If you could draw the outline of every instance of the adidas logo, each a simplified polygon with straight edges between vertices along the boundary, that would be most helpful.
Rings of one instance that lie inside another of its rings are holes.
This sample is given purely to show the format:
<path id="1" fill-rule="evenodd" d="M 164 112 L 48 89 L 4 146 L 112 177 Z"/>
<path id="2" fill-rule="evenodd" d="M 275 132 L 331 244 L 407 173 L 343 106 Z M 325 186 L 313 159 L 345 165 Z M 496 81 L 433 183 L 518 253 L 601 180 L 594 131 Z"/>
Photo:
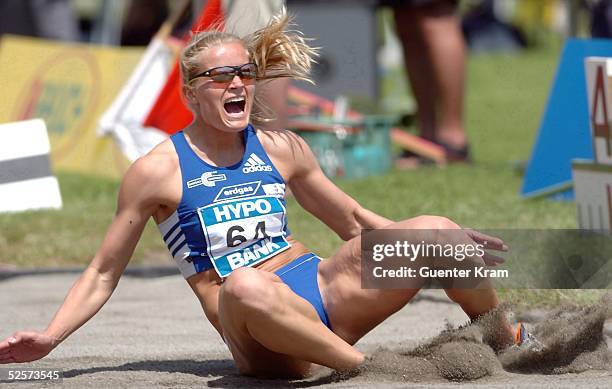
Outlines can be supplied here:
<path id="1" fill-rule="evenodd" d="M 264 161 L 255 154 L 251 153 L 249 157 L 245 163 L 243 169 L 243 173 L 247 173 L 267 171 L 272 171 L 272 167 L 264 162 Z"/>

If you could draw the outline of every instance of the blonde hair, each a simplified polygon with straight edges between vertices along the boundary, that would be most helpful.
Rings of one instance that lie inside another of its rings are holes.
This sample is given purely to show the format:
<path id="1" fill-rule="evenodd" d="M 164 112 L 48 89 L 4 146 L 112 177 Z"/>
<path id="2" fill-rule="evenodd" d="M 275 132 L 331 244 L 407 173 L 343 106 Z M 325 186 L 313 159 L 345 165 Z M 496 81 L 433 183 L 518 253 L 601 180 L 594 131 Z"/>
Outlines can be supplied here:
<path id="1" fill-rule="evenodd" d="M 287 29 L 291 25 L 292 19 L 283 8 L 279 14 L 273 17 L 267 26 L 243 37 L 222 30 L 220 22 L 209 30 L 196 33 L 192 37 L 181 53 L 179 61 L 183 85 L 187 86 L 195 75 L 201 72 L 199 58 L 199 54 L 208 48 L 228 43 L 239 42 L 245 47 L 252 61 L 257 64 L 257 81 L 281 78 L 291 78 L 314 83 L 310 77 L 310 71 L 315 58 L 318 54 L 318 50 L 308 45 L 307 40 L 300 31 Z M 276 119 L 273 111 L 256 95 L 254 101 L 251 119 L 256 125 Z"/>

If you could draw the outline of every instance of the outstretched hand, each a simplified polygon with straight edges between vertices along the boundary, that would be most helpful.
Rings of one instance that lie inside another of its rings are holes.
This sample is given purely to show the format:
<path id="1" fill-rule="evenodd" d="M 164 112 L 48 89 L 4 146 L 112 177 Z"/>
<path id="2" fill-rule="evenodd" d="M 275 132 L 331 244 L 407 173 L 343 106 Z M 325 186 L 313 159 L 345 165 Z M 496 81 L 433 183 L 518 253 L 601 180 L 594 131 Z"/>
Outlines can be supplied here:
<path id="1" fill-rule="evenodd" d="M 478 231 L 467 229 L 466 232 L 471 239 L 475 242 L 483 245 L 485 249 L 489 249 L 498 251 L 507 252 L 509 249 L 502 239 L 488 235 Z M 486 252 L 484 253 L 483 260 L 487 266 L 496 266 L 505 261 L 502 257 Z"/>
<path id="2" fill-rule="evenodd" d="M 29 362 L 34 361 L 44 357 L 51 352 L 57 343 L 54 338 L 44 334 L 32 331 L 22 331 L 14 334 L 0 342 L 0 364 Z"/>

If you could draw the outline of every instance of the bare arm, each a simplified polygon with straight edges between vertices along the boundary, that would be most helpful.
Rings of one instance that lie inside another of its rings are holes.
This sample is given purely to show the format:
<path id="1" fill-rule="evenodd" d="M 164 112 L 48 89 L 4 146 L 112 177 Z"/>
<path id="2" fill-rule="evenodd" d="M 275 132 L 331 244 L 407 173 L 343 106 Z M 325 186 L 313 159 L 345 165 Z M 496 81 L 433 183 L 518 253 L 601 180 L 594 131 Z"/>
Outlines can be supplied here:
<path id="1" fill-rule="evenodd" d="M 41 358 L 47 354 L 62 341 L 96 314 L 112 294 L 133 252 L 148 219 L 159 205 L 154 194 L 159 192 L 152 188 L 156 181 L 151 179 L 152 162 L 143 159 L 136 162 L 125 175 L 120 189 L 117 212 L 102 244 L 90 264 L 72 287 L 60 308 L 46 330 L 42 333 L 32 332 L 17 332 L 0 343 L 0 363 L 27 362 Z"/>
<path id="2" fill-rule="evenodd" d="M 325 176 L 310 148 L 302 138 L 290 132 L 287 136 L 288 144 L 284 160 L 294 161 L 290 172 L 288 184 L 300 205 L 309 212 L 322 221 L 338 234 L 343 240 L 348 240 L 359 234 L 363 228 L 379 228 L 391 224 L 392 221 L 364 208 L 356 201 L 341 190 Z"/>
<path id="3" fill-rule="evenodd" d="M 131 257 L 148 219 L 154 210 L 152 206 L 142 202 L 145 198 L 138 192 L 142 190 L 138 185 L 141 178 L 136 175 L 134 171 L 130 171 L 124 178 L 119 195 L 117 212 L 101 246 L 88 267 L 70 290 L 64 302 L 44 333 L 60 342 L 91 318 L 104 304 L 110 297 Z"/>

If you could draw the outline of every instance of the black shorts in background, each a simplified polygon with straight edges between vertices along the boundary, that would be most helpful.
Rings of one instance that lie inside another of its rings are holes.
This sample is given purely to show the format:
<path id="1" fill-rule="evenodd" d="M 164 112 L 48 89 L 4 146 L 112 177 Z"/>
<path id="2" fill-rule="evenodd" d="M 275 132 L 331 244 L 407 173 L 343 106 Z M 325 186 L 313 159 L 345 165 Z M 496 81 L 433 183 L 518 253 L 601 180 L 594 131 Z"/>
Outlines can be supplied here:
<path id="1" fill-rule="evenodd" d="M 443 2 L 452 4 L 453 6 L 457 6 L 459 0 L 380 0 L 379 3 L 380 6 L 386 6 L 395 8 L 404 7 L 421 7 L 430 6 L 436 3 Z"/>

